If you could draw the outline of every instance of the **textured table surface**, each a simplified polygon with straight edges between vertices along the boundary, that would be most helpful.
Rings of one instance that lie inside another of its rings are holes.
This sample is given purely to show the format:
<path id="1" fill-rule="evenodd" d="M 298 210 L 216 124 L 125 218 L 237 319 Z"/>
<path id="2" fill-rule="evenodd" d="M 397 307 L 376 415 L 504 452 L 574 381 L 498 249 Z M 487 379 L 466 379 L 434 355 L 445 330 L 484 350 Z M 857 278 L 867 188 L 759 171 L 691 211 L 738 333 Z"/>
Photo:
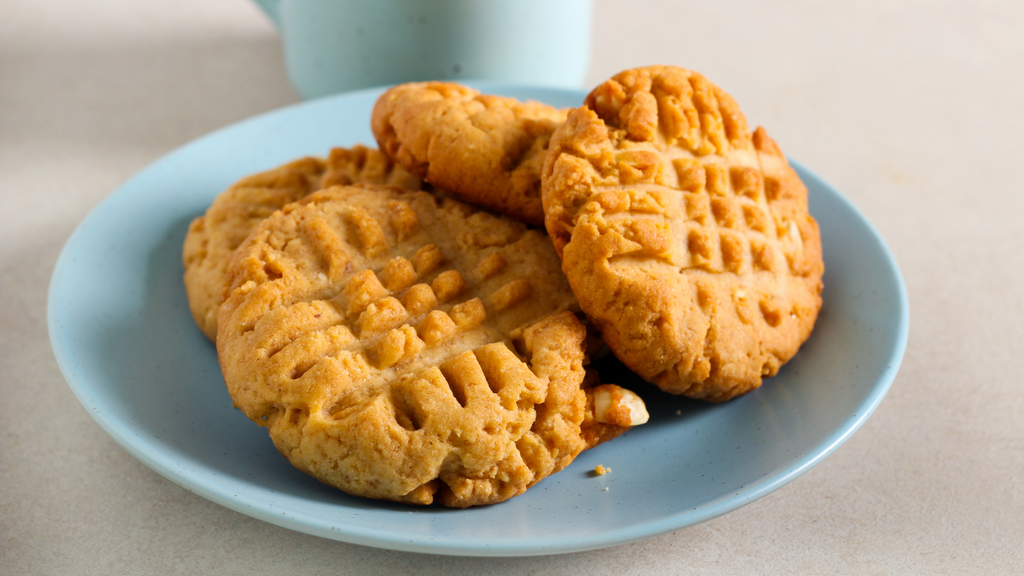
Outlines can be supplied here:
<path id="1" fill-rule="evenodd" d="M 1024 5 L 1016 2 L 673 2 L 596 2 L 589 87 L 625 68 L 656 63 L 674 64 L 700 71 L 736 97 L 752 123 L 766 125 L 785 151 L 838 187 L 879 228 L 902 268 L 911 304 L 911 330 L 903 367 L 877 412 L 852 439 L 807 474 L 762 500 L 706 523 L 648 540 L 603 550 L 556 556 L 503 559 L 441 557 L 366 548 L 297 533 L 233 512 L 182 489 L 141 464 L 112 441 L 80 406 L 60 374 L 49 343 L 45 321 L 47 285 L 60 249 L 80 220 L 113 189 L 160 156 L 216 128 L 299 100 L 284 75 L 279 35 L 249 1 L 9 0 L 0 12 L 0 417 L 0 573 L 5 574 L 579 574 L 877 574 L 1024 573 L 1024 288 L 1024 187 L 1017 164 L 1024 155 Z"/>

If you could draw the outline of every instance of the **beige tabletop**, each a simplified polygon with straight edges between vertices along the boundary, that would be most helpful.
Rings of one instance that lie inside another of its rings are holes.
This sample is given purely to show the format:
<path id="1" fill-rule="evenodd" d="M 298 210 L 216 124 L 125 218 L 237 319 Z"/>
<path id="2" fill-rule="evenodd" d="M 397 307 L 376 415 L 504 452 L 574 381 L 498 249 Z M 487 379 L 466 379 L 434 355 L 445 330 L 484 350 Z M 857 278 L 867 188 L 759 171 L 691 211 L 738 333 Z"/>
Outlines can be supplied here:
<path id="1" fill-rule="evenodd" d="M 299 100 L 284 75 L 279 35 L 248 0 L 46 0 L 5 0 L 0 11 L 0 492 L 0 574 L 787 574 L 1024 574 L 1024 328 L 1024 173 L 1018 165 L 1024 154 L 1024 4 L 1017 2 L 915 2 L 597 1 L 588 87 L 625 68 L 659 62 L 698 70 L 736 97 L 753 124 L 767 125 L 784 150 L 840 189 L 877 227 L 899 262 L 908 288 L 912 322 L 903 366 L 879 409 L 853 437 L 810 472 L 759 501 L 711 521 L 651 539 L 601 550 L 554 556 L 499 559 L 445 557 L 375 549 L 305 535 L 236 513 L 185 490 L 138 462 L 104 433 L 75 398 L 56 365 L 46 328 L 47 286 L 60 249 L 83 217 L 120 184 L 160 156 L 212 130 Z"/>

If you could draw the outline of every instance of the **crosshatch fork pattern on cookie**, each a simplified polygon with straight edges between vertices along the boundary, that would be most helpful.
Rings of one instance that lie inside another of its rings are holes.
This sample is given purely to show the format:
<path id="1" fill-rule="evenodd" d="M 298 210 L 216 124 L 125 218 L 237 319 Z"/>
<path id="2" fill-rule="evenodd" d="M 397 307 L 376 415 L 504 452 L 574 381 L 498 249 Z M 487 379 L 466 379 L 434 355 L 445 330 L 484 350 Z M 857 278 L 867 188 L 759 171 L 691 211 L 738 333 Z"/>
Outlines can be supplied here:
<path id="1" fill-rule="evenodd" d="M 819 229 L 807 210 L 807 191 L 763 128 L 751 133 L 740 110 L 731 97 L 699 75 L 676 67 L 653 67 L 624 72 L 595 89 L 554 134 L 542 179 L 547 228 L 563 258 L 563 266 L 584 311 L 599 326 L 613 351 L 635 372 L 669 391 L 719 402 L 756 388 L 794 354 L 810 332 L 820 306 L 822 262 Z"/>
<path id="2" fill-rule="evenodd" d="M 503 501 L 568 464 L 581 450 L 621 433 L 626 427 L 594 422 L 592 393 L 584 386 L 585 329 L 574 314 L 576 304 L 549 240 L 538 231 L 450 199 L 380 187 L 329 188 L 287 208 L 264 223 L 237 253 L 231 266 L 233 280 L 229 298 L 221 309 L 218 342 L 226 382 L 237 405 L 252 419 L 268 427 L 277 447 L 293 464 L 322 480 L 354 494 L 425 504 L 437 498 L 450 507 Z"/>

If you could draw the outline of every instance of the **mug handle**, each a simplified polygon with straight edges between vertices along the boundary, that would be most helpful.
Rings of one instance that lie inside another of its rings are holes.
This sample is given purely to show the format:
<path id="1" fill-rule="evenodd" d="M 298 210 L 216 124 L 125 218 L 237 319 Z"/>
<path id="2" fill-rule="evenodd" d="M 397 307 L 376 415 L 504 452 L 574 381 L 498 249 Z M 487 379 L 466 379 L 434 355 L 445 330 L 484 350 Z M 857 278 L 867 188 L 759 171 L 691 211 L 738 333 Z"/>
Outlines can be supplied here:
<path id="1" fill-rule="evenodd" d="M 276 27 L 281 28 L 280 0 L 254 0 L 256 3 L 274 23 Z"/>

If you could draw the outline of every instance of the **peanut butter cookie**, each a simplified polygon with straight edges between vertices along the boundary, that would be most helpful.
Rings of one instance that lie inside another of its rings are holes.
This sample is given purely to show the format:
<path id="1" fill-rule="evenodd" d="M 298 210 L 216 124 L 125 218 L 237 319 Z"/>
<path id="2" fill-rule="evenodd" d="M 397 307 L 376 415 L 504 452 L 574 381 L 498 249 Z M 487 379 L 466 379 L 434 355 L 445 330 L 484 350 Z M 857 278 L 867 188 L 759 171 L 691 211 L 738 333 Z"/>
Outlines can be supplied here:
<path id="1" fill-rule="evenodd" d="M 232 255 L 228 295 L 219 312 L 217 347 L 226 383 L 235 404 L 253 421 L 266 427 L 279 451 L 295 466 L 322 481 L 355 495 L 420 504 L 439 501 L 448 506 L 463 507 L 504 501 L 569 464 L 580 451 L 616 435 L 647 417 L 638 397 L 613 385 L 598 386 L 584 375 L 586 330 L 573 312 L 578 307 L 546 234 L 449 198 L 390 187 L 363 185 L 329 188 L 287 206 L 264 221 Z"/>
<path id="2" fill-rule="evenodd" d="M 624 71 L 596 88 L 553 135 L 543 172 L 543 198 L 547 227 L 581 307 L 600 330 L 609 347 L 630 369 L 667 391 L 719 403 L 761 386 L 763 377 L 774 375 L 810 335 L 821 305 L 823 263 L 818 225 L 808 212 L 806 188 L 762 127 L 751 133 L 742 112 L 730 96 L 698 74 L 679 68 L 658 66 Z"/>
<path id="3" fill-rule="evenodd" d="M 544 218 L 540 194 L 540 175 L 551 134 L 565 118 L 565 111 L 535 101 L 521 102 L 513 98 L 487 95 L 462 85 L 446 82 L 426 82 L 399 85 L 385 92 L 376 103 L 372 116 L 372 129 L 381 150 L 412 174 L 469 202 L 536 226 L 543 226 Z"/>
<path id="4" fill-rule="evenodd" d="M 300 159 L 269 171 L 244 178 L 219 195 L 204 215 L 195 219 L 190 226 L 183 248 L 184 280 L 191 311 L 196 324 L 213 341 L 216 337 L 216 316 L 227 283 L 226 270 L 231 252 L 268 216 L 285 205 L 327 186 L 365 182 L 397 185 L 410 189 L 420 189 L 420 181 L 392 163 L 387 157 L 376 150 L 357 145 L 350 149 L 336 148 L 331 151 L 327 160 L 311 157 Z"/>

